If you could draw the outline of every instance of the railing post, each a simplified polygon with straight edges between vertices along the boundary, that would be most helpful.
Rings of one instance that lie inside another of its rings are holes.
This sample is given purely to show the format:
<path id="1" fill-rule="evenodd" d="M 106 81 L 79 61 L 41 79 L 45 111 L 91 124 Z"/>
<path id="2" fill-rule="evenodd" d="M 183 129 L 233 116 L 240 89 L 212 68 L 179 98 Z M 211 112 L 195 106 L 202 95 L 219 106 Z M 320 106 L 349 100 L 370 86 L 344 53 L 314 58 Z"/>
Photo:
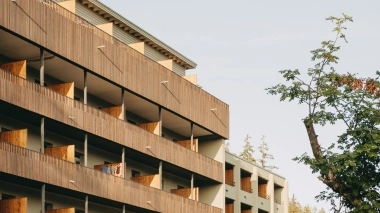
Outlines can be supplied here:
<path id="1" fill-rule="evenodd" d="M 125 204 L 123 204 L 122 211 L 122 213 L 125 213 Z"/>
<path id="2" fill-rule="evenodd" d="M 41 118 L 40 129 L 40 152 L 43 153 L 44 153 L 44 117 Z"/>
<path id="3" fill-rule="evenodd" d="M 44 86 L 44 51 L 41 47 L 40 49 L 40 85 L 43 86 Z"/>
<path id="4" fill-rule="evenodd" d="M 190 138 L 191 142 L 191 150 L 194 151 L 195 151 L 194 143 L 193 138 L 193 124 L 191 121 L 191 131 L 190 129 L 191 133 L 191 140 Z"/>
<path id="5" fill-rule="evenodd" d="M 194 175 L 192 172 L 191 177 L 191 199 L 194 200 L 195 200 L 194 197 Z"/>
<path id="6" fill-rule="evenodd" d="M 162 109 L 160 105 L 158 109 L 159 109 L 158 116 L 159 114 L 159 136 L 163 137 L 162 136 Z"/>
<path id="7" fill-rule="evenodd" d="M 86 195 L 85 198 L 85 213 L 88 213 L 88 195 Z"/>

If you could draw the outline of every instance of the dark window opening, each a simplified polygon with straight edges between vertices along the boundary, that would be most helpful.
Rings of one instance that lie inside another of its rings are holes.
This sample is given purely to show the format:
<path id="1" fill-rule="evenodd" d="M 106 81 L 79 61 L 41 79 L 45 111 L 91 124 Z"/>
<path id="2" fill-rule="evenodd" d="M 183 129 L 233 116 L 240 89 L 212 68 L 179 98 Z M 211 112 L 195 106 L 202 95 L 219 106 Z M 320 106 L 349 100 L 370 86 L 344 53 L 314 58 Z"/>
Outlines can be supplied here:
<path id="1" fill-rule="evenodd" d="M 140 172 L 138 171 L 133 170 L 131 171 L 132 173 L 132 177 L 136 177 L 140 176 Z"/>
<path id="2" fill-rule="evenodd" d="M 2 200 L 12 199 L 17 198 L 15 196 L 3 193 L 1 199 L 2 197 Z"/>

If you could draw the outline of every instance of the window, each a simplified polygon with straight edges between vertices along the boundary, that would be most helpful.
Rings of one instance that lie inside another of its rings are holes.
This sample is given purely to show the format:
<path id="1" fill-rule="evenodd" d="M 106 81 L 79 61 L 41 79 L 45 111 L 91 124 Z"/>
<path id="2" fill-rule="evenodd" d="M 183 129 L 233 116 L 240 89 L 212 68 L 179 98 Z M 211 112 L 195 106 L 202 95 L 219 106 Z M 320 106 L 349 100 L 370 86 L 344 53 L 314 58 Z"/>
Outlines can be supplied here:
<path id="1" fill-rule="evenodd" d="M 76 164 L 79 164 L 80 166 L 81 162 L 82 156 L 85 156 L 81 153 L 77 152 L 75 152 L 75 160 Z"/>
<path id="2" fill-rule="evenodd" d="M 74 96 L 74 100 L 80 101 L 81 100 L 80 97 Z"/>
<path id="3" fill-rule="evenodd" d="M 138 124 L 136 122 L 131 120 L 127 119 L 127 122 L 132 124 L 134 125 Z"/>
<path id="4" fill-rule="evenodd" d="M 48 210 L 53 209 L 53 204 L 51 203 L 46 203 L 45 201 L 45 210 Z"/>
<path id="5" fill-rule="evenodd" d="M 35 79 L 35 83 L 40 84 L 40 80 L 39 79 Z M 44 86 L 48 86 L 47 85 L 44 81 Z"/>
<path id="6" fill-rule="evenodd" d="M 186 188 L 180 185 L 177 185 L 177 189 L 183 189 Z"/>
<path id="7" fill-rule="evenodd" d="M 173 138 L 173 142 L 178 142 L 178 140 Z"/>
<path id="8" fill-rule="evenodd" d="M 1 199 L 2 197 L 2 200 L 12 199 L 16 198 L 16 197 L 12 195 L 6 194 L 3 193 Z"/>
<path id="9" fill-rule="evenodd" d="M 75 209 L 75 213 L 85 213 L 85 211 Z"/>
<path id="10" fill-rule="evenodd" d="M 133 170 L 131 171 L 132 173 L 132 177 L 136 177 L 140 176 L 140 172 L 138 171 Z"/>
<path id="11" fill-rule="evenodd" d="M 44 141 L 44 148 L 49 148 L 53 147 L 53 144 L 48 142 Z"/>

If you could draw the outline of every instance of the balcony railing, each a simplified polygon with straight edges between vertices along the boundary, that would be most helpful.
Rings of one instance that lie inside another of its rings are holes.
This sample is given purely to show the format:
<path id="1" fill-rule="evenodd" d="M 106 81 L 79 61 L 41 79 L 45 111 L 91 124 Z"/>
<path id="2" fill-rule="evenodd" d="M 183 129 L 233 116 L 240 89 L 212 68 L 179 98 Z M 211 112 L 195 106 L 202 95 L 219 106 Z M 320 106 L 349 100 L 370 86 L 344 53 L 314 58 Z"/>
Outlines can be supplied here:
<path id="1" fill-rule="evenodd" d="M 103 172 L 63 160 L 58 158 L 5 142 L 0 141 L 0 171 L 6 173 L 28 179 L 32 179 L 41 182 L 47 182 L 51 185 L 60 187 L 86 194 L 100 197 L 135 206 L 160 212 L 165 212 L 166 206 L 171 203 L 175 204 L 182 203 L 184 205 L 172 205 L 172 212 L 187 212 L 222 213 L 221 209 L 178 196 L 164 191 L 140 184 L 130 180 L 103 173 Z M 148 198 L 155 202 L 150 204 L 145 201 Z"/>
<path id="2" fill-rule="evenodd" d="M 154 153 L 154 157 L 174 164 L 209 178 L 222 182 L 222 163 L 188 149 L 159 136 L 146 132 L 141 132 L 141 128 L 119 119 L 100 110 L 60 94 L 52 90 L 29 81 L 4 70 L 0 69 L 0 99 L 26 109 L 33 112 L 96 135 L 126 146 L 131 147 L 148 155 Z M 120 134 L 118 132 L 139 132 L 143 138 L 142 142 L 136 141 L 132 134 Z M 147 151 L 146 146 L 151 146 L 151 150 Z M 118 129 L 121 131 L 109 131 Z M 205 170 L 201 168 L 210 168 Z M 194 159 L 190 161 L 187 159 Z"/>

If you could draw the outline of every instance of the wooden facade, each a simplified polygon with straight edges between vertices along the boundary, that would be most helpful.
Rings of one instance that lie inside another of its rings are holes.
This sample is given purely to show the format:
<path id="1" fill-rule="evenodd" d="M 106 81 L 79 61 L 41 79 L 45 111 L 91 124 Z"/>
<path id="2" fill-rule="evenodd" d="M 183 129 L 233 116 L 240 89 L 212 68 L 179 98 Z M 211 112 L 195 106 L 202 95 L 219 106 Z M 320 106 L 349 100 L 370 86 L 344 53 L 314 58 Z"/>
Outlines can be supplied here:
<path id="1" fill-rule="evenodd" d="M 27 148 L 27 140 L 28 130 L 26 129 L 22 129 L 18 130 L 14 130 L 2 132 L 0 132 L 0 141 L 2 141 L 14 144 L 15 145 Z"/>
<path id="2" fill-rule="evenodd" d="M 14 199 L 0 200 L 0 213 L 27 213 L 27 198 L 16 198 Z"/>
<path id="3" fill-rule="evenodd" d="M 10 72 L 15 75 L 23 78 L 26 79 L 27 72 L 26 69 L 26 60 L 21 60 L 23 61 L 19 61 L 2 64 L 1 63 L 0 68 Z"/>
<path id="4" fill-rule="evenodd" d="M 190 150 L 162 137 L 151 133 L 143 129 L 116 118 L 104 112 L 69 98 L 51 90 L 11 74 L 11 73 L 0 70 L 0 99 L 4 101 L 65 124 L 118 143 L 159 159 L 186 169 L 222 183 L 223 179 L 223 164 L 219 162 Z M 152 147 L 149 149 L 145 148 L 148 146 Z"/>
<path id="5" fill-rule="evenodd" d="M 0 162 L 0 171 L 25 178 L 43 182 L 48 182 L 52 185 L 69 189 L 75 191 L 109 199 L 114 201 L 152 210 L 157 212 L 174 213 L 182 212 L 189 213 L 193 212 L 206 213 L 222 213 L 222 209 L 207 205 L 150 187 L 140 184 L 136 182 L 106 174 L 96 170 L 75 164 L 14 145 L 2 142 L 0 142 L 0 155 L 3 158 Z M 75 184 L 70 183 L 71 180 L 75 181 Z M 152 203 L 147 203 L 148 200 Z"/>
<path id="6" fill-rule="evenodd" d="M 37 0 L 9 1 L 1 0 L 0 26 L 13 32 L 65 58 L 97 75 L 109 80 L 120 86 L 152 101 L 163 107 L 188 119 L 225 138 L 229 138 L 229 106 L 192 83 L 166 68 L 96 27 L 57 4 L 48 0 L 41 1 Z M 96 48 L 103 45 L 107 47 L 100 50 Z M 162 85 L 160 81 L 169 81 L 166 85 Z M 217 109 L 212 111 L 213 107 Z"/>
<path id="7" fill-rule="evenodd" d="M 75 213 L 75 208 L 73 207 L 71 208 L 67 208 L 55 209 L 45 210 L 45 213 Z"/>
<path id="8" fill-rule="evenodd" d="M 69 145 L 67 146 L 53 147 L 45 148 L 44 151 L 45 154 L 50 155 L 57 158 L 68 161 L 74 163 L 75 163 L 75 145 Z"/>

